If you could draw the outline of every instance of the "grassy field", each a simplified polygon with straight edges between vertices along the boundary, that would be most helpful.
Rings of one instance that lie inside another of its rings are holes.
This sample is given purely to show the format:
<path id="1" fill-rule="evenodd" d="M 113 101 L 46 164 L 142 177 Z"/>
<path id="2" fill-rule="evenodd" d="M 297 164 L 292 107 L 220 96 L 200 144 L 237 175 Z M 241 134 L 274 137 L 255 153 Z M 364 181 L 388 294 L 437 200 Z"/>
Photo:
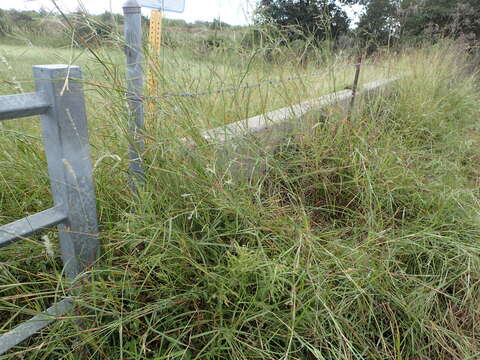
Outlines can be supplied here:
<path id="1" fill-rule="evenodd" d="M 102 64 L 81 50 L 0 45 L 0 92 L 4 94 L 33 90 L 30 73 L 32 64 L 61 62 L 81 65 L 84 72 L 103 253 L 92 273 L 92 283 L 77 296 L 78 309 L 75 316 L 58 322 L 2 358 L 41 359 L 348 359 L 478 359 L 480 355 L 480 209 L 478 183 L 480 151 L 478 77 L 459 46 L 449 43 L 369 58 L 363 72 L 362 83 L 407 71 L 411 73 L 392 90 L 360 106 L 350 119 L 333 109 L 302 137 L 289 140 L 272 155 L 258 154 L 268 166 L 264 174 L 248 182 L 236 181 L 233 169 L 215 167 L 215 144 L 203 144 L 187 159 L 178 138 L 195 131 L 242 119 L 352 85 L 353 71 L 351 57 L 322 50 L 308 64 L 300 64 L 288 49 L 278 50 L 276 61 L 267 60 L 260 50 L 247 52 L 236 49 L 214 49 L 202 55 L 189 48 L 165 49 L 155 62 L 160 82 L 159 94 L 209 90 L 325 71 L 324 77 L 285 82 L 280 86 L 195 98 L 159 98 L 155 112 L 147 114 L 148 141 L 146 154 L 147 180 L 136 201 L 127 184 L 127 145 L 122 52 L 111 48 L 96 49 Z M 0 251 L 0 334 L 66 293 L 59 258 L 48 253 L 46 241 L 56 246 L 55 230 L 45 238 L 24 242 Z M 49 187 L 39 130 L 30 119 L 0 123 L 0 220 L 3 224 L 50 206 Z"/>

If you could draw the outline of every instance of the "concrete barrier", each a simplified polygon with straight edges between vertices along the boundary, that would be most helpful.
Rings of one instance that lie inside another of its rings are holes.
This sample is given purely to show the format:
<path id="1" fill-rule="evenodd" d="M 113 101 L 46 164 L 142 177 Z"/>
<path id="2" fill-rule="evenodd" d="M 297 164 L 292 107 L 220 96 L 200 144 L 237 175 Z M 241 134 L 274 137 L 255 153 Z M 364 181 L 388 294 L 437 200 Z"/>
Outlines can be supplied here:
<path id="1" fill-rule="evenodd" d="M 310 131 L 321 119 L 321 114 L 332 107 L 347 113 L 352 94 L 352 90 L 344 90 L 322 96 L 316 99 L 306 101 L 216 128 L 202 132 L 201 136 L 209 143 L 214 144 L 214 151 L 215 167 L 230 171 L 235 178 L 250 178 L 263 173 L 269 158 L 280 144 L 297 135 Z M 387 90 L 404 76 L 372 82 L 365 84 L 357 94 L 360 101 L 356 105 L 361 107 L 361 101 L 377 95 L 381 92 Z M 189 143 L 195 147 L 195 143 Z"/>

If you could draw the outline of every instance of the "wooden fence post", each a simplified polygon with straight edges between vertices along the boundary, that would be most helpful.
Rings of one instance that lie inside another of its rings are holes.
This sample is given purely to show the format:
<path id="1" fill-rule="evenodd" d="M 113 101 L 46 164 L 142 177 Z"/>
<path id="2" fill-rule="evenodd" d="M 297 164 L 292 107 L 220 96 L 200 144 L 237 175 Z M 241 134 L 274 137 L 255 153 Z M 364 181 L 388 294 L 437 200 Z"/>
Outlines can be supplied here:
<path id="1" fill-rule="evenodd" d="M 357 93 L 358 89 L 358 85 L 360 76 L 361 66 L 361 58 L 360 58 L 358 63 L 354 65 L 356 69 L 355 73 L 354 82 L 352 88 L 352 96 L 350 104 L 349 112 L 349 116 L 352 113 L 355 103 Z"/>

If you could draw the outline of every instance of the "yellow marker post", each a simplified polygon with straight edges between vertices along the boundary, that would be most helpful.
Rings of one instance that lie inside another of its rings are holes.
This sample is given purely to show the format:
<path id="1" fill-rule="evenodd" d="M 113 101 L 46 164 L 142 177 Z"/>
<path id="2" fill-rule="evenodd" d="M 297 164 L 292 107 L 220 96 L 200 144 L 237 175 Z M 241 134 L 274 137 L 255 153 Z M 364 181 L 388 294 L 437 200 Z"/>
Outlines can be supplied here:
<path id="1" fill-rule="evenodd" d="M 158 80 L 156 74 L 156 70 L 159 66 L 160 63 L 159 58 L 161 46 L 163 12 L 159 10 L 152 10 L 150 19 L 149 38 L 150 53 L 149 72 L 147 86 L 148 95 L 151 97 L 148 102 L 148 110 L 152 115 L 155 110 L 156 97 L 158 96 Z"/>

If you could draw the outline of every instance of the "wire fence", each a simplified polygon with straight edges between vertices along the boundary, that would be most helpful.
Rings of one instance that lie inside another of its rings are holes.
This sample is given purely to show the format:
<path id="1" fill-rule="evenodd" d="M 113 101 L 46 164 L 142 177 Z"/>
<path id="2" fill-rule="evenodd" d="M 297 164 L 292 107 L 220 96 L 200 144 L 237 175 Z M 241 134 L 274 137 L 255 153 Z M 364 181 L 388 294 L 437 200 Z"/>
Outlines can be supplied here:
<path id="1" fill-rule="evenodd" d="M 219 95 L 227 93 L 231 93 L 268 86 L 279 86 L 289 82 L 304 79 L 322 78 L 336 71 L 358 66 L 367 66 L 374 67 L 388 71 L 394 70 L 395 69 L 384 65 L 363 62 L 365 63 L 348 64 L 346 65 L 333 67 L 324 71 L 289 77 L 281 79 L 268 80 L 252 84 L 248 84 L 217 89 L 194 92 L 167 93 L 159 95 L 149 95 L 137 97 L 139 101 L 144 101 L 173 98 L 191 98 L 214 95 Z M 127 93 L 126 89 L 118 88 L 103 84 L 90 81 L 84 81 L 85 84 L 90 86 L 93 88 L 100 88 L 114 90 L 120 93 Z M 0 83 L 18 87 L 19 84 L 32 82 L 32 80 L 0 79 Z"/>
<path id="2" fill-rule="evenodd" d="M 158 96 L 148 96 L 144 97 L 145 99 L 156 98 L 189 97 L 197 97 L 202 96 L 215 95 L 232 92 L 237 92 L 243 90 L 258 88 L 266 86 L 278 86 L 290 81 L 294 81 L 307 78 L 319 78 L 323 77 L 327 75 L 333 71 L 342 68 L 346 68 L 352 65 L 346 65 L 346 66 L 334 68 L 334 69 L 297 76 L 285 78 L 286 79 L 269 80 L 253 84 L 248 84 L 235 87 L 230 87 L 219 89 L 205 91 L 195 92 L 187 93 L 189 92 L 179 93 L 168 93 Z"/>
<path id="3" fill-rule="evenodd" d="M 316 72 L 297 76 L 293 76 L 282 79 L 269 80 L 253 84 L 249 84 L 233 87 L 235 86 L 218 89 L 195 92 L 166 93 L 161 95 L 142 96 L 141 99 L 146 100 L 173 98 L 177 97 L 180 98 L 192 98 L 213 95 L 218 95 L 226 93 L 230 93 L 267 86 L 279 86 L 287 82 L 310 78 L 322 78 L 336 71 L 360 66 L 369 66 L 379 68 L 388 71 L 394 70 L 394 68 L 377 64 L 369 63 L 357 63 L 355 64 L 349 64 L 341 66 L 337 66 L 321 72 Z"/>

